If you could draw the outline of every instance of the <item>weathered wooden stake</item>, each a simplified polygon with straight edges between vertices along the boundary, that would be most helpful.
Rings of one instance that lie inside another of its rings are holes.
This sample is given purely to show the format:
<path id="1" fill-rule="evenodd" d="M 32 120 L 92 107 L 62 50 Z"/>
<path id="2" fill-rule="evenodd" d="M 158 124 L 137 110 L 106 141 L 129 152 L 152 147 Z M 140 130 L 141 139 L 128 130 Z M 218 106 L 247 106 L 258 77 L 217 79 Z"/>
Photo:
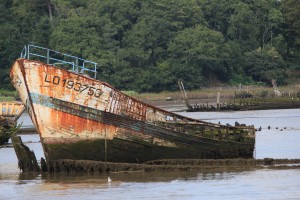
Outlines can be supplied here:
<path id="1" fill-rule="evenodd" d="M 217 109 L 220 109 L 220 92 L 217 92 Z"/>
<path id="2" fill-rule="evenodd" d="M 178 81 L 178 83 L 180 90 L 181 90 L 184 101 L 188 109 L 189 110 L 193 110 L 193 109 L 189 102 L 187 95 L 185 91 L 184 86 L 182 81 Z"/>
<path id="3" fill-rule="evenodd" d="M 14 149 L 18 159 L 18 166 L 22 172 L 40 172 L 40 168 L 37 162 L 34 152 L 32 151 L 25 145 L 23 143 L 20 136 L 13 134 L 11 137 Z"/>

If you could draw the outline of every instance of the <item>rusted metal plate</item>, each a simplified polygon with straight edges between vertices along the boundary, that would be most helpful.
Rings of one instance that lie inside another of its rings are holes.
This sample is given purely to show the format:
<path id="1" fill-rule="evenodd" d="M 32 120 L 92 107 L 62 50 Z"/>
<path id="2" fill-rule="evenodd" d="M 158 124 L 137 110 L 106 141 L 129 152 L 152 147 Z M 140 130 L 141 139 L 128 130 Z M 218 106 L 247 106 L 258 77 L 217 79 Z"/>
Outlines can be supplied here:
<path id="1" fill-rule="evenodd" d="M 139 120 L 145 121 L 146 117 L 146 113 L 147 105 L 124 94 L 116 90 L 111 92 L 111 98 L 109 102 L 109 107 L 108 111 L 115 114 L 125 115 L 132 118 Z"/>

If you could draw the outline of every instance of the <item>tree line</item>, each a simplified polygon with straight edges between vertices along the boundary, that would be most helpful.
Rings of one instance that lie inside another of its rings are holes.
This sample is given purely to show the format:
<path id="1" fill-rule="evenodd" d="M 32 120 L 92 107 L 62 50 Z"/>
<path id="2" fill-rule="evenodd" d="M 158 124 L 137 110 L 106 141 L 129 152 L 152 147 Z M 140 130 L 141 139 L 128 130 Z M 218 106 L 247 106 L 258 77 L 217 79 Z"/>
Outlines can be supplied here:
<path id="1" fill-rule="evenodd" d="M 300 69 L 300 20 L 299 16 L 300 6 L 298 0 L 188 0 L 88 0 L 0 0 L 0 89 L 12 89 L 8 73 L 10 68 L 25 44 L 34 44 L 77 56 L 99 63 L 98 74 L 101 80 L 106 81 L 120 90 L 133 90 L 139 92 L 157 92 L 165 90 L 178 90 L 177 81 L 181 80 L 189 90 L 217 84 L 271 84 L 271 79 L 276 79 L 279 85 L 286 84 L 287 77 L 286 73 L 288 69 Z"/>

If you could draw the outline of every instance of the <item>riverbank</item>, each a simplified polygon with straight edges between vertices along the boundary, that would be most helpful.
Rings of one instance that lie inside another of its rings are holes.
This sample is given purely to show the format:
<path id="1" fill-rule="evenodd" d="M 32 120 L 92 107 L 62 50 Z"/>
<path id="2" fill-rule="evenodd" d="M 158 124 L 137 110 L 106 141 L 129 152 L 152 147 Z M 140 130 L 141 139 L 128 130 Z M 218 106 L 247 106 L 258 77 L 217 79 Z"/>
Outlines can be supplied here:
<path id="1" fill-rule="evenodd" d="M 163 109 L 175 112 L 181 111 L 196 112 L 202 111 L 206 112 L 213 111 L 234 111 L 257 110 L 281 109 L 293 109 L 300 108 L 300 98 L 247 98 L 243 99 L 222 99 L 222 103 L 218 103 L 211 99 L 196 99 L 188 100 L 191 106 L 190 110 L 186 105 L 185 100 L 159 100 L 153 101 L 155 100 L 149 100 L 145 102 L 149 104 Z"/>
<path id="2" fill-rule="evenodd" d="M 187 100 L 191 107 L 188 108 L 181 92 L 181 91 L 170 92 L 152 93 L 137 94 L 135 93 L 128 93 L 132 96 L 151 105 L 172 111 L 180 111 L 184 110 L 191 111 L 200 111 L 245 110 L 254 110 L 277 109 L 291 109 L 300 107 L 300 85 L 289 85 L 291 86 L 279 87 L 275 92 L 273 88 L 269 87 L 255 86 L 225 87 L 204 88 L 200 90 L 186 91 L 187 95 Z"/>
<path id="3" fill-rule="evenodd" d="M 293 85 L 282 86 L 277 88 L 278 93 L 275 93 L 273 87 L 259 86 L 254 85 L 246 86 L 241 85 L 237 86 L 204 87 L 198 90 L 186 91 L 189 102 L 195 111 L 214 111 L 218 106 L 224 108 L 220 110 L 239 110 L 272 109 L 300 108 L 300 84 L 291 84 Z M 158 93 L 137 93 L 133 91 L 122 91 L 126 94 L 148 104 L 172 111 L 177 111 L 188 110 L 180 90 L 177 91 L 165 91 Z M 8 100 L 13 101 L 18 98 L 15 91 L 0 90 L 0 101 Z M 248 104 L 255 105 L 251 107 L 243 106 Z M 265 102 L 259 104 L 256 102 Z"/>
<path id="4" fill-rule="evenodd" d="M 216 102 L 218 93 L 220 98 L 220 103 L 223 103 L 223 100 L 227 101 L 227 100 L 239 97 L 243 97 L 245 95 L 251 95 L 252 97 L 256 97 L 267 98 L 274 97 L 274 88 L 272 87 L 251 85 L 248 86 L 244 85 L 238 86 L 231 86 L 209 87 L 204 87 L 198 90 L 188 90 L 186 87 L 186 92 L 189 100 L 202 99 L 209 102 L 211 101 Z M 137 93 L 133 91 L 123 91 L 128 95 L 143 101 L 161 101 L 178 100 L 182 100 L 182 94 L 178 87 L 178 91 L 165 91 L 157 93 Z M 283 86 L 278 87 L 278 91 L 280 92 L 281 96 L 286 96 L 295 97 L 300 94 L 300 84 L 295 84 L 291 85 Z"/>

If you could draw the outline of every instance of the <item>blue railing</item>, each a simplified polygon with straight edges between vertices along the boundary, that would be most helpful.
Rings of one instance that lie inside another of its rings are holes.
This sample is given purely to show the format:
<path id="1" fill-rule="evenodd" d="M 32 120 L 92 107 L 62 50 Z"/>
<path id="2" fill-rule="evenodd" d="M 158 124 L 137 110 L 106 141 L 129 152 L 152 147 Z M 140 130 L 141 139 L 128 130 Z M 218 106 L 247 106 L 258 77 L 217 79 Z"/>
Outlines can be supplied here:
<path id="1" fill-rule="evenodd" d="M 74 56 L 73 56 L 56 51 L 46 48 L 33 45 L 26 45 L 23 49 L 20 57 L 28 59 L 39 60 L 48 64 L 61 67 L 72 71 L 76 73 L 83 73 L 92 74 L 94 78 L 96 78 L 97 72 L 97 63 Z"/>

